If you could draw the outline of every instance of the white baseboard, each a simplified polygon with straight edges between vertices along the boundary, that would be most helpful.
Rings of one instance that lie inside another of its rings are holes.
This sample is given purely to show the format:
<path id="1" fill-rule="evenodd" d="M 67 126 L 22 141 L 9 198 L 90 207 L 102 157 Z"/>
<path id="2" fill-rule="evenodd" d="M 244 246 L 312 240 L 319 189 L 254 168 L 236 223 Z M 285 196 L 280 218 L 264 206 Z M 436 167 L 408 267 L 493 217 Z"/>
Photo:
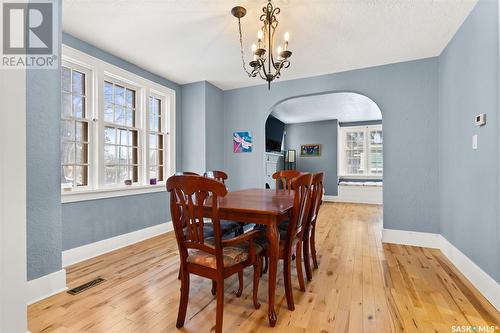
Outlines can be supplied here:
<path id="1" fill-rule="evenodd" d="M 438 249 L 442 249 L 442 236 L 439 234 L 420 232 L 411 231 L 407 231 L 388 229 L 382 229 L 382 242 L 387 243 L 399 244 L 404 245 L 415 246 Z"/>
<path id="2" fill-rule="evenodd" d="M 337 196 L 325 195 L 323 197 L 323 201 L 328 202 L 338 202 L 337 198 L 338 198 Z"/>
<path id="3" fill-rule="evenodd" d="M 62 253 L 62 266 L 64 267 L 98 256 L 121 248 L 165 233 L 173 230 L 173 226 L 171 222 L 167 222 L 132 232 L 82 246 L 64 251 Z"/>
<path id="4" fill-rule="evenodd" d="M 46 298 L 63 291 L 67 290 L 66 283 L 66 272 L 64 268 L 58 271 L 27 282 L 28 301 L 28 305 L 32 304 Z"/>
<path id="5" fill-rule="evenodd" d="M 499 312 L 500 310 L 500 284 L 493 279 L 490 275 L 485 272 L 475 263 L 440 234 L 417 232 L 397 230 L 387 229 L 383 229 L 382 234 L 382 242 L 440 249 L 442 252 L 450 261 L 479 291 Z"/>

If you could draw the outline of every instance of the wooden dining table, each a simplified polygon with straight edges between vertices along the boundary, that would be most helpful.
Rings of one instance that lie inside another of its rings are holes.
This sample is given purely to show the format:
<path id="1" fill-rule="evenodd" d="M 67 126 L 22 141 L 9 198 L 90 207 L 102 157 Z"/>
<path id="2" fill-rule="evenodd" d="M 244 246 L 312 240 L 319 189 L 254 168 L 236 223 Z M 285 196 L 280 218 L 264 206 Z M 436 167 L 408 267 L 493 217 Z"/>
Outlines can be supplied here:
<path id="1" fill-rule="evenodd" d="M 278 226 L 283 220 L 288 219 L 293 207 L 294 197 L 294 191 L 290 190 L 258 189 L 246 189 L 227 193 L 226 197 L 220 198 L 219 205 L 219 218 L 226 220 L 248 223 L 253 223 L 267 226 L 266 231 L 266 236 L 269 243 L 268 246 L 269 265 L 268 272 L 268 315 L 270 326 L 274 327 L 277 320 L 277 316 L 275 308 L 275 293 L 276 287 L 277 269 L 279 258 L 279 247 L 280 237 Z M 208 216 L 211 212 L 210 205 L 208 202 L 205 211 Z"/>

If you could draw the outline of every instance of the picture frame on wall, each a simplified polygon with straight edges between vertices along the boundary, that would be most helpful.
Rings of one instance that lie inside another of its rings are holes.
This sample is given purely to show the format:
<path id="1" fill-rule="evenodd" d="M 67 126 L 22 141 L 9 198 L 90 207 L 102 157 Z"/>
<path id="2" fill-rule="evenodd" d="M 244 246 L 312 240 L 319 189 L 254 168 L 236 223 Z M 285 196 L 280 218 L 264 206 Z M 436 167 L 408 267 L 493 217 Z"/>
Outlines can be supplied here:
<path id="1" fill-rule="evenodd" d="M 252 152 L 253 138 L 250 132 L 246 131 L 244 132 L 234 132 L 233 135 L 233 152 L 236 153 L 247 153 Z"/>
<path id="2" fill-rule="evenodd" d="M 302 157 L 317 157 L 321 156 L 321 144 L 303 144 L 302 146 L 301 144 L 300 155 Z"/>

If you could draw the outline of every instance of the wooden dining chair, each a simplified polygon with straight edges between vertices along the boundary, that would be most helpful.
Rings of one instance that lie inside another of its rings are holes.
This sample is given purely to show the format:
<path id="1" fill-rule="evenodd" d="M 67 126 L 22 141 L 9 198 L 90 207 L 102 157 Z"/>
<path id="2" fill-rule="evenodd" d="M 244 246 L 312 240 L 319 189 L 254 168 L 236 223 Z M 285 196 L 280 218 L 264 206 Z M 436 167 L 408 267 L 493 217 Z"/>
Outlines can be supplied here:
<path id="1" fill-rule="evenodd" d="M 301 172 L 300 172 L 296 170 L 282 170 L 274 173 L 272 176 L 276 181 L 276 189 L 290 189 L 291 183 L 293 179 L 301 175 Z"/>
<path id="2" fill-rule="evenodd" d="M 219 199 L 227 194 L 227 189 L 222 183 L 205 177 L 184 175 L 170 177 L 167 182 L 167 189 L 170 194 L 170 209 L 181 262 L 181 294 L 176 327 L 180 329 L 184 325 L 189 297 L 190 279 L 190 273 L 215 281 L 217 302 L 215 333 L 222 333 L 223 320 L 224 279 L 234 274 L 241 272 L 248 266 L 253 266 L 254 270 L 253 287 L 253 302 L 256 309 L 260 307 L 257 297 L 260 272 L 260 261 L 258 257 L 263 250 L 261 246 L 253 241 L 261 233 L 255 230 L 231 239 L 223 239 L 220 226 L 219 209 Z M 205 217 L 211 217 L 214 229 L 214 237 L 206 237 L 204 225 Z"/>
<path id="3" fill-rule="evenodd" d="M 303 239 L 303 244 L 304 264 L 307 278 L 310 282 L 312 279 L 312 273 L 310 261 L 310 257 L 312 257 L 314 268 L 318 268 L 316 253 L 315 238 L 316 222 L 321 204 L 324 191 L 323 183 L 324 179 L 324 172 L 314 173 L 311 188 L 311 201 L 309 219 L 306 231 L 305 231 Z"/>
<path id="4" fill-rule="evenodd" d="M 175 174 L 176 176 L 183 175 L 191 175 L 198 176 L 200 175 L 194 172 L 184 171 L 181 172 L 176 172 Z"/>
<path id="5" fill-rule="evenodd" d="M 228 178 L 228 175 L 224 172 L 222 171 L 214 170 L 212 171 L 206 171 L 204 174 L 204 176 L 209 178 L 217 180 L 225 184 L 225 180 L 229 179 Z"/>
<path id="6" fill-rule="evenodd" d="M 290 186 L 294 193 L 294 205 L 292 211 L 291 217 L 286 230 L 280 229 L 279 259 L 283 260 L 284 264 L 283 272 L 284 276 L 285 291 L 288 307 L 291 311 L 295 309 L 294 304 L 291 280 L 291 275 L 292 255 L 295 255 L 296 263 L 297 275 L 299 282 L 300 290 L 305 292 L 305 285 L 302 268 L 302 242 L 306 227 L 311 199 L 310 191 L 312 182 L 313 174 L 305 173 L 293 179 Z M 267 250 L 268 246 L 267 240 L 264 236 L 259 236 L 256 241 L 263 246 L 264 249 L 263 256 L 268 256 Z"/>

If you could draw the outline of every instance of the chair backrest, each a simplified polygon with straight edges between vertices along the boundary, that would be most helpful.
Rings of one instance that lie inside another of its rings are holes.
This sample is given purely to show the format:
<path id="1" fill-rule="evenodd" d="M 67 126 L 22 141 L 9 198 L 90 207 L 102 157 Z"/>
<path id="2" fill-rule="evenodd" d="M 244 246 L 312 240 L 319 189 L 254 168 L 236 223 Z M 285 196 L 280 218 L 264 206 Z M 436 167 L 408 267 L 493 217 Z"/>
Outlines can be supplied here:
<path id="1" fill-rule="evenodd" d="M 298 177 L 293 179 L 291 187 L 294 191 L 294 205 L 288 231 L 290 235 L 297 236 L 301 238 L 306 226 L 308 222 L 309 214 L 309 210 L 311 202 L 311 187 L 312 183 L 313 175 L 309 173 L 305 173 Z M 291 237 L 288 238 L 292 239 Z"/>
<path id="2" fill-rule="evenodd" d="M 167 191 L 170 192 L 170 207 L 173 225 L 182 261 L 184 262 L 188 255 L 188 249 L 196 249 L 204 251 L 210 254 L 215 255 L 218 266 L 223 264 L 221 241 L 222 237 L 220 227 L 218 198 L 223 197 L 227 194 L 227 189 L 223 184 L 215 180 L 204 177 L 192 175 L 171 176 L 167 181 Z M 214 242 L 215 246 L 210 246 L 205 243 L 204 226 L 204 220 L 207 216 L 207 208 L 209 211 L 214 233 Z M 206 204 L 209 208 L 204 207 Z"/>
<path id="3" fill-rule="evenodd" d="M 280 170 L 282 171 L 275 172 L 272 177 L 276 180 L 276 189 L 284 189 L 286 190 L 291 189 L 291 184 L 293 179 L 301 175 L 301 172 L 300 172 L 296 170 Z"/>
<path id="4" fill-rule="evenodd" d="M 204 176 L 209 178 L 214 179 L 223 183 L 224 184 L 226 179 L 228 179 L 228 175 L 224 172 L 222 171 L 214 170 L 212 171 L 208 171 L 204 173 Z"/>
<path id="5" fill-rule="evenodd" d="M 184 171 L 182 172 L 177 172 L 176 171 L 175 176 L 186 175 L 193 175 L 198 176 L 200 175 L 194 172 Z"/>
<path id="6" fill-rule="evenodd" d="M 316 221 L 321 203 L 324 191 L 323 183 L 324 179 L 324 172 L 320 172 L 313 175 L 311 195 L 311 201 L 310 212 L 309 223 L 313 223 Z"/>

